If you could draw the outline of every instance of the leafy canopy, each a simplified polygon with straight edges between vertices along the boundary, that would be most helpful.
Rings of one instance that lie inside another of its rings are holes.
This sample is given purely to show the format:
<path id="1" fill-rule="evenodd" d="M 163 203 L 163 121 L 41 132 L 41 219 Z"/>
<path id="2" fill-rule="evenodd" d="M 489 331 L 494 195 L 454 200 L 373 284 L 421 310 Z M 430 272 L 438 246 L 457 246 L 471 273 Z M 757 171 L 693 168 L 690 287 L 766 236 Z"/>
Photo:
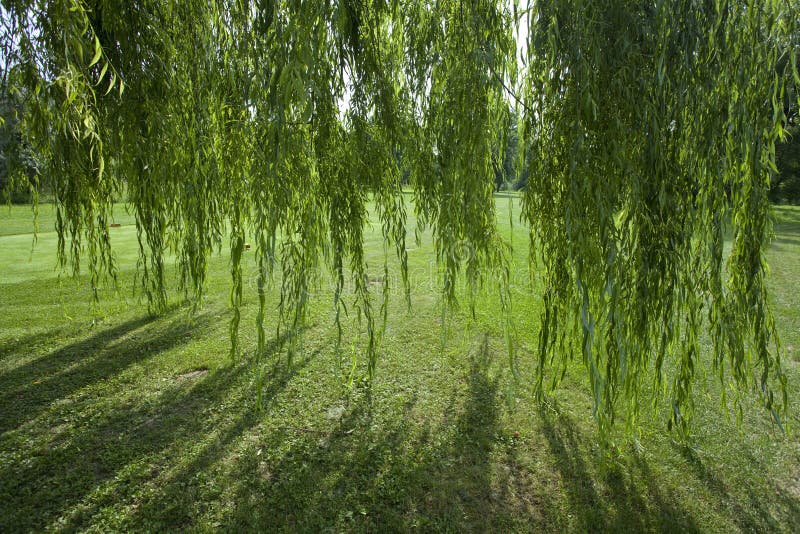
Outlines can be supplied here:
<path id="1" fill-rule="evenodd" d="M 306 314 L 306 298 L 318 267 L 332 270 L 337 327 L 351 297 L 343 290 L 349 276 L 355 289 L 354 308 L 369 332 L 369 373 L 374 373 L 389 288 L 374 296 L 368 283 L 363 234 L 368 202 L 374 204 L 387 246 L 398 257 L 408 296 L 406 242 L 407 210 L 433 233 L 445 303 L 455 304 L 459 277 L 468 281 L 468 300 L 487 280 L 499 280 L 506 325 L 510 322 L 508 246 L 496 231 L 493 196 L 496 156 L 518 111 L 520 156 L 530 166 L 521 218 L 530 229 L 530 260 L 544 288 L 541 320 L 538 382 L 542 390 L 547 367 L 557 379 L 573 354 L 583 359 L 590 379 L 596 416 L 604 436 L 619 413 L 633 425 L 644 397 L 668 398 L 672 425 L 684 432 L 692 407 L 692 384 L 700 358 L 700 340 L 707 332 L 713 347 L 713 366 L 726 392 L 731 377 L 738 395 L 754 383 L 777 422 L 786 407 L 786 387 L 765 286 L 764 244 L 769 234 L 768 187 L 775 168 L 775 143 L 784 136 L 784 102 L 797 78 L 797 0 L 696 0 L 679 2 L 612 0 L 349 0 L 167 1 L 145 0 L 4 0 L 2 18 L 3 93 L 25 97 L 18 130 L 38 156 L 40 177 L 50 182 L 58 209 L 59 261 L 77 272 L 84 262 L 94 288 L 115 271 L 108 225 L 113 200 L 126 188 L 138 227 L 141 286 L 154 312 L 166 306 L 165 254 L 176 252 L 183 288 L 200 302 L 209 254 L 229 235 L 231 246 L 231 349 L 237 355 L 245 235 L 252 235 L 259 266 L 258 359 L 265 351 L 266 290 L 276 268 L 280 274 L 279 325 L 293 343 Z M 413 190 L 413 204 L 404 200 L 400 186 L 404 171 Z M 727 227 L 733 237 L 730 252 L 722 250 Z"/>

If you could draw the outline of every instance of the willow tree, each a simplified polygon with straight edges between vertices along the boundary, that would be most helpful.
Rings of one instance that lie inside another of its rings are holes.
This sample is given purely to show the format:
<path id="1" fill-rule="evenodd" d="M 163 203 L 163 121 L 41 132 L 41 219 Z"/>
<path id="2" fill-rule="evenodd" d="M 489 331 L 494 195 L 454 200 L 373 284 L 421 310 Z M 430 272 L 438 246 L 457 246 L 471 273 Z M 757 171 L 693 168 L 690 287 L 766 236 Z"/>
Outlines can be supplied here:
<path id="1" fill-rule="evenodd" d="M 2 2 L 3 91 L 25 96 L 19 130 L 41 159 L 41 179 L 50 181 L 56 199 L 59 262 L 75 271 L 87 264 L 93 288 L 115 272 L 107 225 L 113 200 L 126 186 L 139 237 L 139 281 L 154 313 L 167 305 L 164 255 L 177 254 L 182 289 L 199 304 L 210 254 L 228 235 L 231 246 L 231 352 L 236 356 L 243 283 L 241 260 L 246 235 L 253 235 L 258 265 L 257 361 L 266 351 L 267 289 L 276 268 L 280 272 L 279 331 L 292 345 L 306 315 L 308 291 L 320 266 L 333 273 L 337 328 L 350 298 L 369 335 L 366 353 L 372 375 L 389 292 L 371 295 L 362 234 L 369 206 L 378 213 L 387 250 L 395 249 L 407 295 L 406 210 L 433 234 L 444 303 L 456 304 L 458 279 L 467 279 L 468 301 L 489 279 L 498 280 L 505 310 L 509 309 L 507 246 L 496 229 L 493 197 L 494 155 L 509 128 L 511 102 L 522 111 L 523 157 L 534 163 L 524 198 L 523 221 L 530 227 L 532 265 L 542 265 L 543 299 L 538 380 L 541 390 L 548 367 L 556 378 L 574 354 L 582 357 L 590 377 L 596 416 L 604 436 L 618 413 L 633 424 L 643 400 L 669 398 L 672 425 L 686 429 L 702 335 L 711 336 L 714 366 L 725 391 L 732 376 L 737 397 L 755 383 L 776 420 L 786 408 L 786 387 L 765 287 L 764 244 L 769 232 L 767 193 L 776 140 L 783 136 L 784 84 L 797 81 L 796 0 L 662 2 L 539 0 L 525 4 L 500 0 L 259 0 L 219 1 L 22 0 Z M 397 153 L 410 174 L 414 203 L 404 202 Z M 733 238 L 732 250 L 725 254 L 722 239 L 729 224 Z M 355 295 L 343 291 L 350 275 Z"/>

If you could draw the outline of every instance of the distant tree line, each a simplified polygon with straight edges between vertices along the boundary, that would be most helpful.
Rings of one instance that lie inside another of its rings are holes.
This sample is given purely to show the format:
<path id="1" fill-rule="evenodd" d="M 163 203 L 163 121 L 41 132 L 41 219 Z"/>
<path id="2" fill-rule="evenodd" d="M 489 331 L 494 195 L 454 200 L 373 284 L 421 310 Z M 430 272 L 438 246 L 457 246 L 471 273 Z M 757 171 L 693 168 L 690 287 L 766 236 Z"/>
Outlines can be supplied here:
<path id="1" fill-rule="evenodd" d="M 779 171 L 773 177 L 770 190 L 770 197 L 773 202 L 780 203 L 787 203 L 800 205 L 800 125 L 796 125 L 789 130 L 789 137 L 786 142 L 776 146 L 776 164 Z"/>
<path id="2" fill-rule="evenodd" d="M 790 83 L 787 88 L 784 100 L 784 114 L 786 118 L 787 139 L 782 143 L 776 144 L 776 165 L 778 172 L 773 175 L 769 194 L 772 201 L 778 203 L 785 203 L 800 204 L 800 109 L 798 109 L 797 86 Z"/>

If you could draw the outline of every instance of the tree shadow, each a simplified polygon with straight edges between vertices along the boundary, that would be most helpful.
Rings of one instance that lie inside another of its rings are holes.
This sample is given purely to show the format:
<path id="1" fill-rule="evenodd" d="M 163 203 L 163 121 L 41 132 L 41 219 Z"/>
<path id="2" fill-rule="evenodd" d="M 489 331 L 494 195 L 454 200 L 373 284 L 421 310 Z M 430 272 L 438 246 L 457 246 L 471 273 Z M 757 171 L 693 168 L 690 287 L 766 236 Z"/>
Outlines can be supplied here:
<path id="1" fill-rule="evenodd" d="M 315 531 L 329 529 L 368 531 L 394 531 L 415 528 L 456 531 L 493 531 L 533 519 L 530 507 L 518 508 L 516 500 L 502 498 L 509 491 L 508 472 L 498 471 L 494 456 L 503 453 L 504 443 L 500 426 L 501 402 L 498 395 L 501 376 L 490 373 L 491 356 L 486 335 L 478 349 L 469 355 L 469 368 L 464 379 L 467 387 L 450 399 L 438 424 L 430 414 L 420 414 L 417 405 L 419 392 L 393 407 L 390 413 L 378 412 L 370 387 L 354 392 L 344 414 L 327 429 L 286 429 L 266 437 L 243 456 L 234 478 L 242 481 L 233 500 L 238 504 L 220 523 L 223 530 Z M 274 457 L 258 457 L 258 450 L 284 451 Z"/>
<path id="2" fill-rule="evenodd" d="M 192 378 L 168 380 L 150 398 L 130 399 L 95 418 L 75 419 L 53 428 L 43 429 L 44 437 L 37 438 L 36 449 L 27 451 L 24 461 L 0 464 L 0 530 L 28 530 L 39 531 L 54 527 L 70 530 L 83 528 L 92 523 L 103 508 L 113 509 L 128 504 L 129 521 L 148 530 L 181 528 L 192 524 L 192 497 L 198 474 L 227 453 L 229 445 L 259 421 L 252 389 L 252 364 L 245 361 L 235 365 L 201 373 Z M 141 318 L 98 333 L 89 339 L 47 356 L 58 361 L 58 354 L 66 354 L 73 363 L 42 362 L 26 370 L 31 373 L 48 365 L 75 379 L 66 386 L 48 382 L 56 391 L 41 392 L 40 386 L 20 390 L 16 395 L 38 412 L 46 407 L 48 401 L 60 399 L 79 388 L 110 377 L 135 361 L 154 357 L 181 342 L 189 326 L 181 327 L 181 321 L 162 321 L 161 326 Z M 276 361 L 265 385 L 265 400 L 275 395 L 288 384 L 295 372 L 311 360 L 313 353 L 290 369 L 282 362 Z M 104 358 L 96 357 L 91 349 L 108 346 L 115 339 L 114 354 Z M 158 499 L 141 498 L 141 489 L 149 485 L 157 487 Z M 267 347 L 268 354 L 276 351 L 283 341 L 275 338 Z M 15 435 L 6 434 L 2 448 L 13 447 Z M 86 404 L 74 408 L 83 415 L 92 410 Z M 185 465 L 169 465 L 177 456 Z M 138 336 L 121 338 L 136 330 Z M 88 374 L 81 378 L 76 369 Z"/>
<path id="3" fill-rule="evenodd" d="M 722 503 L 725 507 L 721 511 L 731 518 L 742 531 L 757 532 L 768 530 L 775 531 L 800 532 L 800 502 L 783 488 L 771 488 L 775 493 L 765 500 L 763 494 L 757 495 L 751 486 L 738 487 L 747 498 L 732 495 L 728 490 L 723 478 L 714 470 L 709 468 L 706 462 L 690 447 L 672 444 L 691 468 L 692 474 L 714 494 L 718 503 Z M 768 506 L 769 501 L 790 512 L 783 520 L 776 518 Z M 759 465 L 761 461 L 743 449 L 742 454 L 748 454 L 748 462 L 752 465 Z"/>
<path id="4" fill-rule="evenodd" d="M 35 347 L 52 340 L 55 336 L 62 335 L 67 330 L 62 326 L 47 329 L 33 334 L 11 337 L 4 339 L 0 345 L 0 362 L 12 355 L 17 354 L 21 351 L 29 351 L 31 347 Z"/>
<path id="5" fill-rule="evenodd" d="M 174 311 L 157 319 L 147 314 L 110 328 L 99 329 L 87 338 L 74 342 L 12 369 L 0 375 L 0 391 L 4 391 L 0 403 L 0 435 L 17 428 L 36 417 L 55 401 L 64 399 L 81 389 L 116 375 L 129 366 L 186 342 L 193 329 L 208 324 L 212 313 L 207 311 L 190 322 L 183 312 Z"/>
<path id="6" fill-rule="evenodd" d="M 587 437 L 565 413 L 539 412 L 548 458 L 554 459 L 554 473 L 561 482 L 554 494 L 529 479 L 540 475 L 518 461 L 518 446 L 501 424 L 500 376 L 490 372 L 491 355 L 485 338 L 479 349 L 471 355 L 464 397 L 453 397 L 438 424 L 428 416 L 420 423 L 416 395 L 395 407 L 391 414 L 378 414 L 369 388 L 354 394 L 341 418 L 329 427 L 310 429 L 285 428 L 269 435 L 242 454 L 232 479 L 240 481 L 232 498 L 236 505 L 218 524 L 224 530 L 320 531 L 325 529 L 363 531 L 392 531 L 418 528 L 437 531 L 571 530 L 584 531 L 672 531 L 695 532 L 700 530 L 690 512 L 675 504 L 664 492 L 645 459 L 636 453 L 624 468 L 609 466 L 605 471 L 593 469 L 585 459 Z"/>
<path id="7" fill-rule="evenodd" d="M 591 436 L 564 408 L 540 406 L 529 426 L 540 429 L 541 447 L 528 443 L 524 451 L 503 422 L 502 371 L 494 364 L 488 333 L 457 370 L 458 380 L 434 414 L 418 400 L 429 392 L 417 389 L 402 397 L 378 396 L 375 385 L 360 384 L 332 401 L 342 405 L 312 427 L 301 427 L 279 414 L 269 418 L 255 409 L 254 368 L 246 361 L 185 379 L 167 380 L 147 397 L 124 400 L 92 417 L 91 405 L 77 403 L 74 408 L 82 417 L 65 423 L 67 430 L 47 429 L 21 462 L 0 464 L 0 530 L 82 529 L 90 525 L 102 530 L 102 514 L 114 514 L 126 530 L 157 531 L 211 527 L 226 531 L 312 531 L 327 530 L 386 531 L 413 529 L 456 531 L 574 530 L 583 531 L 699 531 L 693 515 L 672 500 L 643 456 L 633 452 L 624 463 L 598 470 L 592 459 Z M 15 396 L 38 410 L 97 381 L 109 378 L 140 358 L 151 358 L 181 342 L 185 331 L 166 319 L 162 324 L 133 321 L 46 356 L 6 384 L 19 384 L 47 368 L 55 376 L 72 376 L 75 382 L 54 393 L 42 393 L 38 383 Z M 263 400 L 266 406 L 283 393 L 295 377 L 313 364 L 322 349 L 303 351 L 290 368 L 276 357 L 264 383 Z M 749 491 L 748 502 L 733 505 L 734 522 L 745 531 L 777 526 L 763 501 Z M 696 477 L 723 503 L 736 499 L 699 458 L 688 458 Z M 780 504 L 800 518 L 797 501 L 783 493 Z M 123 358 L 118 364 L 100 362 L 104 346 Z M 266 352 L 277 354 L 284 340 L 274 338 Z M 3 451 L 23 431 L 4 435 Z M 85 377 L 74 376 L 76 368 L 90 374 Z M 0 407 L 11 406 L 11 401 L 1 400 Z M 19 413 L 17 420 L 34 420 Z M 797 521 L 787 526 L 800 531 Z M 550 472 L 536 472 L 539 465 Z"/>
<path id="8" fill-rule="evenodd" d="M 188 456 L 189 460 L 158 479 L 159 490 L 157 497 L 138 503 L 130 519 L 137 529 L 142 528 L 159 530 L 164 529 L 188 528 L 195 524 L 198 518 L 195 508 L 198 494 L 202 492 L 201 483 L 202 476 L 231 455 L 236 456 L 236 443 L 260 422 L 263 414 L 256 409 L 250 379 L 236 384 L 235 394 L 229 387 L 225 397 L 228 402 L 233 401 L 239 408 L 223 417 L 201 424 L 200 434 L 204 432 L 209 439 L 200 440 L 201 446 Z M 262 389 L 262 400 L 266 406 L 282 391 L 296 374 L 312 362 L 319 354 L 319 349 L 305 354 L 290 367 L 285 362 L 276 360 L 268 373 Z M 268 354 L 278 350 L 286 338 L 272 340 L 266 348 Z M 184 436 L 196 444 L 196 430 L 190 430 Z M 248 362 L 239 368 L 254 371 Z M 213 392 L 215 387 L 213 383 L 208 388 Z M 219 488 L 223 491 L 228 488 Z"/>
<path id="9" fill-rule="evenodd" d="M 591 439 L 580 431 L 574 421 L 558 407 L 556 402 L 550 410 L 541 405 L 539 411 L 543 433 L 561 479 L 571 514 L 576 515 L 577 525 L 561 525 L 562 530 L 568 528 L 586 532 L 605 531 L 668 531 L 697 532 L 699 529 L 688 511 L 679 508 L 661 493 L 657 479 L 652 475 L 645 459 L 639 454 L 634 452 L 632 465 L 621 466 L 610 464 L 595 472 L 584 460 L 585 444 L 591 443 Z"/>
<path id="10" fill-rule="evenodd" d="M 371 386 L 365 385 L 352 392 L 342 415 L 324 428 L 282 428 L 265 436 L 242 456 L 233 479 L 241 481 L 233 499 L 237 504 L 220 525 L 223 530 L 315 531 L 336 526 L 361 530 L 403 530 L 416 526 L 440 528 L 447 524 L 482 530 L 493 521 L 483 508 L 490 491 L 490 454 L 498 427 L 497 378 L 490 379 L 488 346 L 485 339 L 482 347 L 472 358 L 467 378 L 468 393 L 457 419 L 445 423 L 446 428 L 432 428 L 429 418 L 421 425 L 414 410 L 418 397 L 414 395 L 393 407 L 391 413 L 376 413 Z M 457 408 L 454 398 L 445 411 L 451 413 Z M 271 451 L 269 455 L 259 456 L 261 450 Z"/>

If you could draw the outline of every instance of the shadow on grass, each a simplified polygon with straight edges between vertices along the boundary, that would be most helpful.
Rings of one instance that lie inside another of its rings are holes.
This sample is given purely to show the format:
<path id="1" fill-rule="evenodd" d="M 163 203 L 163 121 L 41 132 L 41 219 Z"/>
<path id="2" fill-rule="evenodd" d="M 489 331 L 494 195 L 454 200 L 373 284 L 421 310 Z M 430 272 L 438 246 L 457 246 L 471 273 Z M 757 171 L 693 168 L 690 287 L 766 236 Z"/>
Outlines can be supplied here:
<path id="1" fill-rule="evenodd" d="M 549 452 L 541 456 L 555 457 L 557 471 L 564 484 L 559 493 L 551 493 L 534 479 L 541 476 L 520 461 L 518 446 L 500 425 L 499 377 L 490 375 L 487 342 L 472 356 L 463 402 L 454 399 L 450 406 L 458 415 L 452 425 L 444 421 L 441 426 L 419 425 L 414 419 L 415 397 L 396 407 L 394 413 L 376 419 L 369 389 L 354 402 L 332 430 L 321 433 L 283 432 L 253 446 L 237 468 L 236 507 L 220 524 L 224 530 L 316 531 L 329 528 L 359 531 L 392 531 L 416 528 L 438 531 L 580 530 L 585 531 L 699 530 L 688 512 L 673 505 L 668 496 L 663 495 L 643 459 L 638 458 L 639 477 L 647 480 L 644 485 L 629 482 L 615 471 L 602 478 L 587 467 L 580 451 L 587 437 L 580 435 L 568 417 L 553 418 L 542 412 L 544 431 Z M 259 458 L 257 450 L 278 450 L 287 440 L 292 445 L 278 458 Z M 577 523 L 566 517 L 565 509 L 579 516 Z M 600 494 L 594 486 L 604 486 Z"/>
<path id="2" fill-rule="evenodd" d="M 717 503 L 723 503 L 725 507 L 722 512 L 733 519 L 737 526 L 744 532 L 784 531 L 789 532 L 800 532 L 800 503 L 795 496 L 789 495 L 785 489 L 769 488 L 775 492 L 767 498 L 763 494 L 757 494 L 753 487 L 749 485 L 737 489 L 745 495 L 745 499 L 732 495 L 723 479 L 712 469 L 690 447 L 676 446 L 677 450 L 690 466 L 692 474 L 710 490 L 717 499 Z M 787 515 L 788 523 L 784 522 L 774 517 L 773 513 L 768 506 L 769 503 L 777 504 L 782 508 L 789 511 Z M 760 460 L 749 454 L 748 464 L 759 466 Z"/>
<path id="3" fill-rule="evenodd" d="M 7 338 L 0 343 L 0 362 L 8 357 L 23 351 L 29 351 L 32 347 L 36 347 L 47 342 L 51 342 L 55 336 L 63 336 L 67 329 L 63 327 L 54 327 L 54 328 L 32 334 L 19 337 Z"/>
<path id="4" fill-rule="evenodd" d="M 63 400 L 82 388 L 116 375 L 132 364 L 141 361 L 185 342 L 192 329 L 208 323 L 210 314 L 203 314 L 190 323 L 182 311 L 173 311 L 166 316 L 156 320 L 150 316 L 143 316 L 107 329 L 99 329 L 87 338 L 67 345 L 12 369 L 0 375 L 0 389 L 3 393 L 0 403 L 0 434 L 13 430 L 34 419 L 54 401 Z M 12 348 L 3 350 L 20 350 L 25 339 L 12 344 Z"/>
<path id="5" fill-rule="evenodd" d="M 147 397 L 127 399 L 93 415 L 91 405 L 74 407 L 85 418 L 67 422 L 70 431 L 51 430 L 20 462 L 0 464 L 0 531 L 59 529 L 76 530 L 93 525 L 102 531 L 104 519 L 127 530 L 156 531 L 193 528 L 232 531 L 406 530 L 485 531 L 543 530 L 548 531 L 698 531 L 695 518 L 669 497 L 643 457 L 633 454 L 623 469 L 612 467 L 601 473 L 591 462 L 590 437 L 564 410 L 540 408 L 536 422 L 541 432 L 541 448 L 524 450 L 502 423 L 501 375 L 493 370 L 488 335 L 473 353 L 443 413 L 421 413 L 420 396 L 430 392 L 418 391 L 389 404 L 367 385 L 359 386 L 344 399 L 341 413 L 333 412 L 327 424 L 304 429 L 276 416 L 271 427 L 254 408 L 253 369 L 247 361 L 183 381 L 169 380 Z M 7 385 L 15 386 L 43 368 L 60 377 L 79 367 L 89 375 L 47 396 L 37 388 L 18 389 L 16 400 L 31 398 L 38 412 L 80 388 L 113 375 L 140 358 L 151 358 L 181 342 L 183 331 L 168 321 L 158 325 L 132 321 L 62 351 L 70 362 L 34 362 Z M 275 361 L 262 392 L 267 407 L 301 371 L 321 372 L 311 368 L 319 351 L 308 351 L 289 369 L 283 361 Z M 763 501 L 750 494 L 750 502 L 732 507 L 735 522 L 746 531 L 774 525 Z M 695 459 L 691 465 L 696 476 L 711 488 L 720 503 L 735 499 L 702 463 Z M 92 350 L 112 344 L 123 359 L 117 364 L 101 364 Z M 797 502 L 787 496 L 783 506 L 797 512 Z M 274 339 L 267 352 L 275 353 L 283 340 Z M 10 443 L 0 440 L 0 452 Z"/>
<path id="6" fill-rule="evenodd" d="M 367 386 L 360 390 L 336 423 L 328 430 L 289 429 L 267 436 L 243 456 L 234 479 L 240 480 L 234 500 L 238 505 L 222 522 L 223 530 L 315 531 L 331 527 L 362 530 L 401 530 L 416 527 L 440 530 L 465 527 L 483 532 L 497 522 L 495 515 L 487 512 L 486 505 L 492 500 L 490 455 L 498 432 L 498 377 L 490 378 L 488 345 L 485 340 L 479 351 L 472 355 L 467 382 L 467 396 L 456 420 L 442 428 L 431 428 L 430 419 L 421 424 L 415 417 L 416 395 L 394 406 L 391 413 L 375 413 L 371 388 Z M 259 457 L 256 449 L 281 451 L 281 443 L 291 443 L 290 447 L 277 457 Z M 447 412 L 454 410 L 456 402 L 454 398 Z"/>
<path id="7" fill-rule="evenodd" d="M 617 465 L 608 465 L 603 472 L 595 472 L 584 457 L 592 455 L 584 452 L 589 438 L 581 433 L 574 421 L 556 405 L 555 410 L 539 409 L 544 435 L 558 471 L 569 506 L 570 513 L 576 517 L 577 524 L 560 526 L 585 532 L 620 531 L 638 532 L 651 531 L 674 532 L 699 532 L 698 527 L 689 512 L 676 506 L 669 497 L 664 496 L 645 459 L 635 452 L 625 471 Z"/>
<path id="8" fill-rule="evenodd" d="M 230 478 L 222 477 L 223 483 L 210 490 L 203 487 L 206 475 L 216 469 L 231 455 L 238 457 L 236 450 L 237 443 L 258 424 L 261 417 L 255 406 L 248 376 L 252 370 L 249 363 L 243 363 L 234 368 L 217 371 L 221 378 L 204 379 L 193 391 L 194 402 L 201 405 L 191 407 L 189 421 L 171 436 L 177 446 L 192 447 L 192 452 L 183 455 L 182 463 L 158 477 L 158 497 L 136 502 L 130 520 L 136 529 L 155 530 L 195 527 L 204 505 L 198 506 L 198 500 L 206 500 L 212 496 L 218 498 L 227 491 Z M 283 361 L 275 361 L 261 392 L 263 401 L 266 405 L 285 388 L 296 373 L 309 364 L 318 353 L 314 352 L 297 361 L 289 369 Z M 207 418 L 204 411 L 213 411 L 221 402 L 232 408 Z M 285 339 L 275 339 L 266 348 L 268 353 L 277 350 Z M 162 428 L 172 428 L 172 421 L 164 420 L 155 426 Z M 180 410 L 179 405 L 169 406 L 167 415 Z"/>
<path id="9" fill-rule="evenodd" d="M 252 401 L 251 366 L 246 362 L 187 378 L 167 379 L 149 396 L 115 400 L 113 391 L 85 401 L 67 398 L 73 393 L 96 382 L 112 378 L 134 362 L 153 357 L 183 342 L 190 329 L 208 320 L 206 314 L 191 325 L 184 318 L 175 320 L 140 318 L 103 331 L 15 370 L 12 377 L 3 376 L 3 387 L 16 386 L 13 399 L 3 398 L 3 409 L 22 403 L 11 415 L 3 412 L 3 423 L 13 428 L 48 408 L 53 409 L 42 429 L 29 429 L 39 433 L 32 442 L 25 432 L 6 432 L 0 439 L 0 451 L 25 450 L 23 461 L 0 463 L 0 531 L 84 528 L 96 521 L 101 511 L 128 507 L 129 520 L 149 529 L 179 528 L 192 523 L 191 488 L 196 475 L 224 454 L 229 444 L 257 422 L 257 413 Z M 265 386 L 265 399 L 275 395 L 285 386 L 299 367 L 308 363 L 308 357 L 291 370 L 277 361 Z M 159 498 L 154 503 L 137 497 L 145 485 L 159 484 Z M 45 379 L 20 388 L 35 373 L 47 373 Z M 268 353 L 275 351 L 282 341 L 275 338 L 267 348 Z M 177 457 L 187 465 L 169 465 Z M 104 355 L 105 347 L 113 347 L 113 354 Z M 95 408 L 96 401 L 113 407 Z"/>

